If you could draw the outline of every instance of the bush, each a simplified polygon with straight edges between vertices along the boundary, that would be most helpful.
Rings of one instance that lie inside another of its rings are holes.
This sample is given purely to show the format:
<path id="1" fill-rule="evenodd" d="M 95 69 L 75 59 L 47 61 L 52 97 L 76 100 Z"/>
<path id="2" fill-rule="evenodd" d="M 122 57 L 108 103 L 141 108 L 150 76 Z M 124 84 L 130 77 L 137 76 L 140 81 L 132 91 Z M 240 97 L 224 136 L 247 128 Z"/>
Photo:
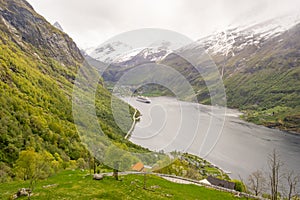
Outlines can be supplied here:
<path id="1" fill-rule="evenodd" d="M 235 183 L 235 188 L 233 188 L 237 191 L 242 192 L 246 192 L 247 191 L 246 188 L 245 184 L 241 181 L 239 180 L 233 180 L 231 181 Z"/>

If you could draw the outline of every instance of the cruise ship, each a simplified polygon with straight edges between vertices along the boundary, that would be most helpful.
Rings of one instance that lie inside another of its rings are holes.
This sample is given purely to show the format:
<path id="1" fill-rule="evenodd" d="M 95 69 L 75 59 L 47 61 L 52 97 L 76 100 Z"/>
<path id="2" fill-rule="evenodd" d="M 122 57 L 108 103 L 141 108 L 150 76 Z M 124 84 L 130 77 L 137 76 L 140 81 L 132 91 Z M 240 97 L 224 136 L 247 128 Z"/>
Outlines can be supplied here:
<path id="1" fill-rule="evenodd" d="M 138 96 L 136 100 L 144 103 L 151 103 L 151 100 L 147 97 L 142 96 Z"/>

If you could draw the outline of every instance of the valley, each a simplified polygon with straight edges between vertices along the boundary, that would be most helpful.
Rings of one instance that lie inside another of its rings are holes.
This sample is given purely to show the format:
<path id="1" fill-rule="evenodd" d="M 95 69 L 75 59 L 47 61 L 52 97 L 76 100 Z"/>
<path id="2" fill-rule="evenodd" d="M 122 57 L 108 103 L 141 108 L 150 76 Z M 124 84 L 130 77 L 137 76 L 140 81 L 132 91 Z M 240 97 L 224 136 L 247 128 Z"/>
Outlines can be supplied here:
<path id="1" fill-rule="evenodd" d="M 171 51 L 170 47 L 172 43 L 165 41 L 156 44 L 156 46 L 133 51 L 134 48 L 119 41 L 111 46 L 112 53 L 105 54 L 110 60 L 109 66 L 104 64 L 101 59 L 95 60 L 97 54 L 102 55 L 97 48 L 90 54 L 92 57 L 86 56 L 87 61 L 98 68 L 109 88 L 113 88 L 115 84 L 123 75 L 141 65 L 148 63 L 157 63 L 169 66 L 178 71 L 191 85 L 195 91 L 199 103 L 210 104 L 210 95 L 208 91 L 207 78 L 194 69 L 201 68 L 205 71 L 205 61 L 199 63 L 194 67 L 180 56 L 185 55 L 196 55 L 205 50 L 208 55 L 216 65 L 223 80 L 226 93 L 227 106 L 231 108 L 236 108 L 244 113 L 242 119 L 253 123 L 296 133 L 300 131 L 299 122 L 299 70 L 299 54 L 298 50 L 300 47 L 299 39 L 300 21 L 298 15 L 282 17 L 256 24 L 232 28 L 219 32 L 198 40 L 190 44 Z M 168 89 L 157 85 L 146 85 L 139 89 L 139 92 L 152 96 L 158 96 L 162 95 L 175 96 Z M 114 55 L 123 50 L 123 46 L 127 46 L 132 53 L 125 55 L 121 59 L 113 61 Z M 100 50 L 105 52 L 105 48 Z M 135 83 L 135 79 L 130 82 Z"/>
<path id="2" fill-rule="evenodd" d="M 299 174 L 299 170 L 300 160 L 299 156 L 300 150 L 300 137 L 289 133 L 252 124 L 245 122 L 238 117 L 241 113 L 235 110 L 227 109 L 225 121 L 219 136 L 214 135 L 213 131 L 217 130 L 209 126 L 214 122 L 214 126 L 220 126 L 222 123 L 222 115 L 214 115 L 212 110 L 218 108 L 212 108 L 208 106 L 179 101 L 173 98 L 161 97 L 152 97 L 150 105 L 141 103 L 132 98 L 127 98 L 124 100 L 141 112 L 140 120 L 137 124 L 131 136 L 130 141 L 156 151 L 163 150 L 168 153 L 175 150 L 183 152 L 187 152 L 204 158 L 218 166 L 226 172 L 230 172 L 229 177 L 236 179 L 242 177 L 245 181 L 251 173 L 259 169 L 267 170 L 268 166 L 268 156 L 275 148 L 281 156 L 282 160 L 285 164 L 284 168 L 292 170 Z M 202 144 L 204 140 L 206 145 Z"/>
<path id="3" fill-rule="evenodd" d="M 193 40 L 180 33 L 165 29 L 145 28 L 124 32 L 95 47 L 81 48 L 67 33 L 73 29 L 57 21 L 52 24 L 26 0 L 0 0 L 0 199 L 18 199 L 21 191 L 31 191 L 19 199 L 230 199 L 242 199 L 249 194 L 255 194 L 260 198 L 299 198 L 300 132 L 300 15 L 280 16 L 272 19 L 227 28 L 223 31 L 211 32 L 208 36 Z M 258 194 L 248 176 L 256 172 L 261 169 L 261 181 L 265 183 Z M 103 23 L 94 35 L 105 35 Z M 276 191 L 271 186 L 278 176 Z M 74 9 L 78 1 L 64 10 Z M 175 179 L 187 184 L 172 183 Z M 73 25 L 83 23 L 72 19 Z M 93 181 L 93 174 L 101 178 Z M 99 20 L 90 20 L 85 26 Z M 210 184 L 204 186 L 200 181 Z"/>

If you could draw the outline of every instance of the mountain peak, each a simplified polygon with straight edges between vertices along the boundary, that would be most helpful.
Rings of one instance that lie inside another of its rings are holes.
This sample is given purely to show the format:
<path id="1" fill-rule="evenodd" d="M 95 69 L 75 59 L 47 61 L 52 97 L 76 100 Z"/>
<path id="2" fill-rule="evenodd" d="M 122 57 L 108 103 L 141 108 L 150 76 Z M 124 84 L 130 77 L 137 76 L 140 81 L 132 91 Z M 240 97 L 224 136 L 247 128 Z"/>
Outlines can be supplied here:
<path id="1" fill-rule="evenodd" d="M 56 21 L 53 25 L 55 27 L 61 31 L 64 32 L 63 28 L 62 27 L 59 23 L 59 22 Z"/>
<path id="2" fill-rule="evenodd" d="M 58 30 L 45 20 L 41 15 L 37 14 L 34 10 L 26 1 L 14 0 L 5 1 L 1 0 L 0 3 L 1 8 L 0 11 L 0 22 L 1 30 L 5 31 L 9 35 L 14 39 L 18 45 L 23 47 L 29 44 L 36 48 L 38 50 L 43 50 L 44 54 L 49 57 L 53 58 L 61 63 L 74 66 L 75 65 L 82 62 L 83 58 L 79 50 L 73 40 L 64 33 Z M 34 48 L 27 47 L 29 51 L 34 51 Z"/>
<path id="3" fill-rule="evenodd" d="M 292 14 L 290 15 L 286 15 L 260 22 L 255 22 L 245 25 L 236 26 L 232 26 L 222 31 L 216 32 L 209 36 L 203 38 L 197 41 L 198 44 L 204 46 L 204 48 L 208 50 L 209 53 L 214 54 L 221 54 L 226 56 L 230 54 L 234 56 L 235 52 L 239 51 L 243 49 L 247 46 L 252 46 L 259 49 L 267 40 L 274 38 L 282 34 L 290 29 L 300 22 L 300 14 Z"/>

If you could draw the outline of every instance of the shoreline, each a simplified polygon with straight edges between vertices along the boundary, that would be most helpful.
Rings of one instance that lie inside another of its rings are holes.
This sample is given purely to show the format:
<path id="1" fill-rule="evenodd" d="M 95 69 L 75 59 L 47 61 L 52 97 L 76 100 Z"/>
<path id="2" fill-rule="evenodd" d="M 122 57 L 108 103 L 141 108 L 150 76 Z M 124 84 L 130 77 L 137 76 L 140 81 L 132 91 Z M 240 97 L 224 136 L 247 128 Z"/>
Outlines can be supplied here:
<path id="1" fill-rule="evenodd" d="M 131 128 L 129 130 L 124 138 L 125 139 L 130 139 L 130 137 L 134 129 L 138 119 L 140 119 L 140 116 L 136 118 L 136 115 L 138 110 L 135 108 L 134 107 L 135 111 L 135 112 L 132 117 L 133 121 Z"/>
<path id="2" fill-rule="evenodd" d="M 200 156 L 197 152 L 197 145 L 191 147 L 189 153 L 193 154 L 205 159 L 225 172 L 232 172 L 227 175 L 231 178 L 236 178 L 240 175 L 245 179 L 254 170 L 265 167 L 265 159 L 267 156 L 267 152 L 271 152 L 274 147 L 278 148 L 282 155 L 287 155 L 286 161 L 290 162 L 290 168 L 297 171 L 296 167 L 299 159 L 295 159 L 291 156 L 291 153 L 299 151 L 299 146 L 296 144 L 300 144 L 299 135 L 276 129 L 269 128 L 265 126 L 259 125 L 240 119 L 237 114 L 242 113 L 236 109 L 227 108 L 225 114 L 226 121 L 222 136 L 217 145 L 209 156 Z M 174 98 L 166 97 L 153 97 L 151 106 L 137 103 L 133 97 L 121 98 L 133 107 L 141 111 L 141 115 L 141 126 L 148 125 L 148 120 L 151 120 L 148 115 L 149 108 L 160 104 L 163 106 L 167 106 L 166 108 L 174 106 L 172 100 L 178 101 Z M 133 129 L 132 136 L 129 140 L 134 143 L 154 151 L 158 148 L 163 147 L 164 143 L 169 141 L 167 138 L 170 132 L 163 132 L 162 135 L 158 136 L 159 140 L 148 141 L 139 139 L 136 134 L 140 134 L 145 137 L 146 132 L 142 131 L 137 124 L 138 129 Z M 180 134 L 177 141 L 170 146 L 169 150 L 176 148 L 179 150 L 188 142 L 189 135 Z M 204 115 L 200 116 L 208 116 L 210 112 L 210 105 L 199 104 L 200 106 L 198 110 Z M 250 153 L 250 157 L 253 158 L 251 162 L 247 159 L 238 155 L 243 152 L 248 152 L 247 148 L 254 145 L 255 149 Z M 189 107 L 183 107 L 184 109 L 190 107 L 191 114 L 195 116 L 196 113 L 193 114 L 196 103 L 186 104 Z M 154 127 L 160 123 L 157 124 L 160 115 L 156 115 Z M 246 168 L 240 165 L 241 162 L 245 162 L 247 166 Z M 189 131 L 189 126 L 183 126 L 186 131 Z M 169 125 L 168 131 L 172 131 L 172 125 Z M 149 131 L 158 131 L 156 128 L 152 129 L 150 127 Z M 233 150 L 235 148 L 241 149 L 239 151 Z M 206 127 L 206 121 L 202 121 Z M 296 150 L 291 152 L 291 148 Z M 146 116 L 144 120 L 142 116 Z M 169 116 L 174 118 L 174 115 Z M 283 143 L 280 141 L 286 141 Z"/>

